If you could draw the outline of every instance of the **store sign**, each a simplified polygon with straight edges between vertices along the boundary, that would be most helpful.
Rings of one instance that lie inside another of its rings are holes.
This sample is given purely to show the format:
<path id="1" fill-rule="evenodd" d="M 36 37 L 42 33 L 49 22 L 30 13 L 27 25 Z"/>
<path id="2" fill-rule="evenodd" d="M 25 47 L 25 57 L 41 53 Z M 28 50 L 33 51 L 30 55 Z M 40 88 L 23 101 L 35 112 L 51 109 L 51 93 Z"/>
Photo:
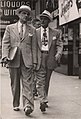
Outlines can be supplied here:
<path id="1" fill-rule="evenodd" d="M 2 24 L 4 21 L 8 22 L 6 21 L 10 22 L 8 21 L 15 19 L 16 16 L 15 11 L 15 10 L 21 6 L 21 5 L 29 3 L 27 1 L 27 0 L 22 1 L 24 0 L 0 0 L 0 9 L 2 10 L 2 14 L 1 18 L 2 22 L 1 20 Z"/>
<path id="2" fill-rule="evenodd" d="M 59 0 L 59 25 L 62 25 L 69 22 L 74 20 L 80 17 L 81 17 L 80 9 L 81 7 L 81 0 Z"/>

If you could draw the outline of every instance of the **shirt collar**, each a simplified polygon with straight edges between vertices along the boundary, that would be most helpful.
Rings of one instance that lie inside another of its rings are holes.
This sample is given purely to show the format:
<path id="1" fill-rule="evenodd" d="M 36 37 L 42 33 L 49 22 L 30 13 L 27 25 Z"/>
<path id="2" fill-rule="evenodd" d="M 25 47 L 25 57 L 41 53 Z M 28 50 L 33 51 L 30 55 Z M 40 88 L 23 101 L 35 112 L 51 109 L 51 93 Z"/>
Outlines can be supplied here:
<path id="1" fill-rule="evenodd" d="M 41 25 L 42 32 L 44 29 Z M 46 30 L 47 31 L 50 29 L 47 27 Z"/>
<path id="2" fill-rule="evenodd" d="M 23 24 L 19 21 L 18 20 L 18 25 L 21 26 Z"/>
<path id="3" fill-rule="evenodd" d="M 22 24 L 19 19 L 18 24 L 18 26 L 21 26 Z M 27 23 L 25 24 L 23 24 L 23 26 L 25 26 L 29 24 Z"/>

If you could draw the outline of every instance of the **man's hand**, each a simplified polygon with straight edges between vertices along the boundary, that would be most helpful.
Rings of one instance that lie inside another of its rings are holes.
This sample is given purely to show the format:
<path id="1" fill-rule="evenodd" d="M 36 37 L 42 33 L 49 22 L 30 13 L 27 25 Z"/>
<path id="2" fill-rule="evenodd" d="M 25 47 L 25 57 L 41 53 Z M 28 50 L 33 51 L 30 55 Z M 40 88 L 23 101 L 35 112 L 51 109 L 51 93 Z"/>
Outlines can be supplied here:
<path id="1" fill-rule="evenodd" d="M 10 59 L 6 57 L 1 60 L 2 67 L 7 67 L 7 65 Z"/>
<path id="2" fill-rule="evenodd" d="M 60 61 L 61 55 L 62 54 L 57 53 L 55 56 L 56 61 Z"/>

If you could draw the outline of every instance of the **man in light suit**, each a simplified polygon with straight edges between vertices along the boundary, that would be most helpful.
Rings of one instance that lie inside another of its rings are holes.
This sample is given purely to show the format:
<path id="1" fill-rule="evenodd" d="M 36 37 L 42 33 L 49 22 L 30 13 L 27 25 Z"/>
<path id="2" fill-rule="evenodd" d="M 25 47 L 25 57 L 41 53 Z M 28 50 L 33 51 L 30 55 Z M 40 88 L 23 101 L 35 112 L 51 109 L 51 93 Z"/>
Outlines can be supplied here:
<path id="1" fill-rule="evenodd" d="M 46 99 L 48 96 L 48 94 L 49 84 L 52 72 L 58 65 L 58 62 L 61 56 L 63 47 L 63 44 L 61 36 L 61 32 L 59 30 L 52 28 L 51 28 L 49 23 L 52 21 L 52 17 L 50 13 L 46 10 L 44 10 L 44 12 L 40 15 L 41 23 L 41 27 L 36 30 L 37 35 L 38 47 L 38 61 L 37 70 L 39 73 L 41 65 L 44 69 L 44 73 L 46 70 L 46 73 L 45 78 L 46 76 L 45 83 L 45 89 Z M 46 103 L 49 101 L 47 99 Z M 43 74 L 43 69 L 42 72 Z M 41 79 L 41 76 L 40 77 Z"/>
<path id="2" fill-rule="evenodd" d="M 35 36 L 36 31 L 34 27 L 28 24 L 27 21 L 28 21 L 31 14 L 31 10 L 30 6 L 24 5 L 23 5 L 18 9 L 16 11 L 17 16 L 18 14 L 19 20 L 18 22 L 7 26 L 6 28 L 2 42 L 2 61 L 3 63 L 7 63 L 7 67 L 9 67 L 9 71 L 11 80 L 11 86 L 13 97 L 13 108 L 15 111 L 19 111 L 20 99 L 20 77 L 22 80 L 22 85 L 23 105 L 25 114 L 28 115 L 33 112 L 34 108 L 33 91 L 33 80 L 32 75 L 33 69 L 35 69 L 37 63 L 36 50 L 37 52 L 36 45 L 36 34 Z M 11 50 L 13 52 L 10 54 Z"/>

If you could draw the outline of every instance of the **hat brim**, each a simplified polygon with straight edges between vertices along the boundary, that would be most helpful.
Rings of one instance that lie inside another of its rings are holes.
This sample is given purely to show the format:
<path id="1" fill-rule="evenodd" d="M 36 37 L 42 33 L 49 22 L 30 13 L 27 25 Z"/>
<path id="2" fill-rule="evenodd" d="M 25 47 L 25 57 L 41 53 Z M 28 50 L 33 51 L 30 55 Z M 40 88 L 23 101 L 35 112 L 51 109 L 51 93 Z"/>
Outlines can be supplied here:
<path id="1" fill-rule="evenodd" d="M 49 19 L 51 22 L 52 20 L 53 19 L 49 16 L 45 14 L 40 14 L 40 19 L 43 17 L 45 17 Z"/>
<path id="2" fill-rule="evenodd" d="M 30 13 L 31 16 L 32 12 L 29 10 L 25 8 L 20 8 L 15 11 L 17 16 L 18 15 L 19 15 L 21 11 L 25 11 Z"/>

